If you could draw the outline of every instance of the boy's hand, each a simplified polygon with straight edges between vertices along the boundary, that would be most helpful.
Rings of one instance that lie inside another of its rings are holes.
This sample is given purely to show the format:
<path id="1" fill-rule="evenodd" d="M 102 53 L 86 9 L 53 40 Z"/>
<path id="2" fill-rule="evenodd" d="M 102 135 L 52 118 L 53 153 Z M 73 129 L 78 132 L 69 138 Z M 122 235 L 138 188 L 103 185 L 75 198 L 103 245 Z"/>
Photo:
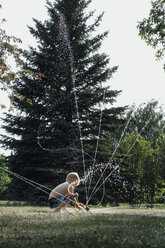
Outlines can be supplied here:
<path id="1" fill-rule="evenodd" d="M 78 208 L 80 211 L 84 209 L 79 205 L 78 204 Z"/>
<path id="2" fill-rule="evenodd" d="M 77 198 L 79 196 L 78 193 L 75 193 L 74 196 L 75 197 Z"/>

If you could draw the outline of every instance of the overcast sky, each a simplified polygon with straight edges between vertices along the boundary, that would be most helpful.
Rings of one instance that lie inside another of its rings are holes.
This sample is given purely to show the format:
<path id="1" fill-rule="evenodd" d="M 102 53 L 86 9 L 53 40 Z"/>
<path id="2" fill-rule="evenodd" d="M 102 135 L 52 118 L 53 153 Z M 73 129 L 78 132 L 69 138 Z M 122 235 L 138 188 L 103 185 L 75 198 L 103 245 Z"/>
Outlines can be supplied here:
<path id="1" fill-rule="evenodd" d="M 154 55 L 155 51 L 150 47 L 148 47 L 145 43 L 138 35 L 138 31 L 136 27 L 139 21 L 148 16 L 151 5 L 151 0 L 93 0 L 90 6 L 89 10 L 96 9 L 96 15 L 105 12 L 101 25 L 98 29 L 98 33 L 109 30 L 109 35 L 107 39 L 103 41 L 102 50 L 103 51 L 110 56 L 110 67 L 118 65 L 119 67 L 117 72 L 113 74 L 113 78 L 109 82 L 113 90 L 122 90 L 121 94 L 117 99 L 116 106 L 132 105 L 134 103 L 137 105 L 149 101 L 154 98 L 161 104 L 165 110 L 165 99 L 164 95 L 165 89 L 165 74 L 163 70 L 163 61 L 156 62 Z M 6 18 L 7 22 L 4 26 L 9 35 L 14 35 L 22 39 L 25 49 L 28 45 L 35 46 L 35 40 L 29 32 L 27 25 L 33 26 L 32 18 L 36 18 L 40 20 L 45 20 L 47 17 L 47 11 L 45 5 L 47 0 L 0 0 L 0 4 L 2 5 L 1 18 Z M 0 92 L 0 102 L 6 102 L 6 98 Z"/>

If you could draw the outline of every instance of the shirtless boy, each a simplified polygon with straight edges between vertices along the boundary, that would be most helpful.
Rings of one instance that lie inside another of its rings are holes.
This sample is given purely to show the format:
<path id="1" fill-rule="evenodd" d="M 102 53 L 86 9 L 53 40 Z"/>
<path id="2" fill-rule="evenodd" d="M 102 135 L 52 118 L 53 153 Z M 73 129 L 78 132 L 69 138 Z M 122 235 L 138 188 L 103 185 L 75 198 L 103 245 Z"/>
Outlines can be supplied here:
<path id="1" fill-rule="evenodd" d="M 78 197 L 78 193 L 74 193 L 74 188 L 79 185 L 80 181 L 80 179 L 77 173 L 76 172 L 72 172 L 68 174 L 66 178 L 66 182 L 62 183 L 52 190 L 49 196 L 49 202 L 50 208 L 55 208 L 55 211 L 58 212 L 62 209 L 65 209 L 67 205 L 68 204 L 72 203 L 76 208 L 80 210 L 82 209 L 77 202 L 76 199 Z"/>

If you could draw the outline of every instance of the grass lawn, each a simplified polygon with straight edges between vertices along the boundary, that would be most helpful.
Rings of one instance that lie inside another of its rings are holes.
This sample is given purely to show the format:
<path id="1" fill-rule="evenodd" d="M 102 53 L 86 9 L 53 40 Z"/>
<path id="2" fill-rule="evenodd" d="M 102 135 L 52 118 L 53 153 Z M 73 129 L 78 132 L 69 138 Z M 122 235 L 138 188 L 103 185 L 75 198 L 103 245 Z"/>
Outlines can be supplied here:
<path id="1" fill-rule="evenodd" d="M 145 209 L 108 208 L 103 208 L 93 209 L 93 214 L 80 214 L 74 211 L 74 209 L 68 209 L 74 213 L 72 216 L 67 213 L 55 213 L 47 207 L 8 206 L 0 203 L 0 248 L 17 248 L 21 247 L 26 248 L 75 248 L 127 248 L 165 248 L 165 209 L 153 209 L 149 210 Z"/>

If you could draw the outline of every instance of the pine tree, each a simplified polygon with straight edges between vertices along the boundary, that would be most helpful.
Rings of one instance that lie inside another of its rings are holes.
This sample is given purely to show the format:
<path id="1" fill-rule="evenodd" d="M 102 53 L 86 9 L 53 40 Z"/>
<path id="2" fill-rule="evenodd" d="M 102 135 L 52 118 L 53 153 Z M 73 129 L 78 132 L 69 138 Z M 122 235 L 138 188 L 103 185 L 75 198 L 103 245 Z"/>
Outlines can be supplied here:
<path id="1" fill-rule="evenodd" d="M 115 128 L 121 124 L 121 115 L 124 111 L 124 108 L 109 108 L 115 101 L 120 91 L 111 90 L 108 81 L 116 71 L 117 67 L 108 68 L 109 58 L 106 54 L 98 52 L 102 42 L 109 32 L 93 36 L 94 31 L 102 19 L 103 15 L 98 16 L 94 23 L 87 25 L 87 21 L 94 15 L 94 12 L 86 13 L 86 10 L 91 1 L 83 0 L 60 0 L 53 3 L 47 1 L 47 7 L 49 15 L 49 19 L 42 23 L 34 18 L 35 28 L 30 27 L 30 32 L 37 39 L 38 43 L 37 48 L 30 48 L 31 52 L 34 56 L 26 56 L 26 65 L 24 69 L 43 74 L 42 78 L 38 79 L 32 75 L 24 75 L 15 81 L 15 88 L 18 93 L 26 97 L 22 101 L 15 97 L 16 108 L 19 113 L 17 116 L 12 113 L 6 115 L 4 127 L 8 134 L 3 137 L 3 145 L 11 149 L 12 153 L 10 160 L 11 169 L 17 173 L 47 186 L 53 187 L 65 179 L 66 174 L 71 171 L 78 171 L 81 177 L 83 176 L 83 170 L 84 166 L 89 167 L 93 162 L 92 158 L 94 154 L 99 131 L 99 125 L 102 127 L 99 136 L 105 131 L 115 131 Z M 45 198 L 37 189 L 33 189 L 21 181 L 14 179 L 9 190 L 15 199 L 30 200 Z M 104 103 L 107 106 L 100 112 L 100 105 Z M 30 103 L 25 99 L 31 99 Z"/>

